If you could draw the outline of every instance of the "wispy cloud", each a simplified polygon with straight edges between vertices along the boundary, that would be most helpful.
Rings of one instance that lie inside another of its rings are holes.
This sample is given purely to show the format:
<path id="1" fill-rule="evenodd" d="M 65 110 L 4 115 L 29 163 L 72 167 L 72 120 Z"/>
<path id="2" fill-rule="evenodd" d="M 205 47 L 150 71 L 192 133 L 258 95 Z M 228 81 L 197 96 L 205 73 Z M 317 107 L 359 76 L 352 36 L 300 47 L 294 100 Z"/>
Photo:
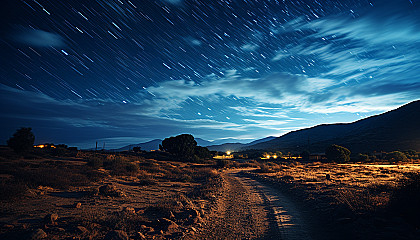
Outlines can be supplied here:
<path id="1" fill-rule="evenodd" d="M 49 32 L 42 30 L 38 29 L 26 28 L 20 28 L 22 29 L 17 29 L 12 33 L 11 34 L 11 38 L 17 42 L 35 47 L 64 47 L 66 44 L 64 38 L 60 35 L 56 33 Z"/>

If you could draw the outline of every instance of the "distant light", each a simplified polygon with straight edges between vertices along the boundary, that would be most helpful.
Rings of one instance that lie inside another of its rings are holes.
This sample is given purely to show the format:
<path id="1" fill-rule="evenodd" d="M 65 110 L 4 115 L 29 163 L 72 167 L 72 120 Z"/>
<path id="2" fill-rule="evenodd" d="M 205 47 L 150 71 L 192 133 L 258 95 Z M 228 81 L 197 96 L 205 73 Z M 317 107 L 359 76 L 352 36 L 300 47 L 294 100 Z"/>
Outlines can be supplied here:
<path id="1" fill-rule="evenodd" d="M 231 154 L 231 151 L 227 151 L 226 154 L 229 155 Z"/>
<path id="2" fill-rule="evenodd" d="M 273 158 L 276 159 L 277 157 L 277 155 L 273 155 Z"/>
<path id="3" fill-rule="evenodd" d="M 269 159 L 270 159 L 271 156 L 270 155 L 266 155 L 266 158 Z"/>

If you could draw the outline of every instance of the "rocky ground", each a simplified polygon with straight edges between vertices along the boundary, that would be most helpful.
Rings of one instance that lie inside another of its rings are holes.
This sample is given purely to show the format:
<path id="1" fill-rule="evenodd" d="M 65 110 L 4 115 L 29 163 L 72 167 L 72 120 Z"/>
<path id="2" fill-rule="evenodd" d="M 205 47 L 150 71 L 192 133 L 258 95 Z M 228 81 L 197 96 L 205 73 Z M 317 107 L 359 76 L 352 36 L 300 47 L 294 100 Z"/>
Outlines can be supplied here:
<path id="1" fill-rule="evenodd" d="M 405 173 L 417 168 L 416 164 L 400 166 L 374 165 L 365 166 L 312 163 L 308 164 L 292 163 L 262 163 L 234 164 L 235 168 L 220 168 L 214 163 L 198 164 L 170 161 L 160 161 L 130 156 L 80 154 L 72 157 L 46 157 L 31 159 L 0 157 L 0 175 L 2 196 L 0 202 L 0 239 L 214 239 L 417 239 L 418 231 L 401 216 L 389 214 L 385 207 L 391 198 L 390 192 L 397 187 L 397 180 L 403 178 Z"/>

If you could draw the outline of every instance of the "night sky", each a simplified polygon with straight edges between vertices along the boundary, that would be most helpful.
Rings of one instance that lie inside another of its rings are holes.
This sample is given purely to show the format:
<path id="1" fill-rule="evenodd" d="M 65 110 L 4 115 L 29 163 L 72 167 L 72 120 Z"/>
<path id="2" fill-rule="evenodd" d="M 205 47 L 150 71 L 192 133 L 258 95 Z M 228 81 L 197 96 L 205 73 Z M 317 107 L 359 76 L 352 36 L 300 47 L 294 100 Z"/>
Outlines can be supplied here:
<path id="1" fill-rule="evenodd" d="M 349 122 L 386 111 L 420 98 L 420 2 L 416 0 L 385 0 L 379 1 L 357 0 L 338 1 L 304 0 L 129 0 L 66 1 L 46 0 L 9 0 L 1 2 L 0 57 L 0 95 L 1 101 L 0 144 L 4 144 L 18 127 L 32 127 L 38 143 L 50 142 L 67 144 L 84 148 L 94 147 L 96 141 L 110 148 L 186 133 L 208 140 L 231 140 L 245 142 L 268 136 L 279 136 L 290 131 L 323 123 Z"/>

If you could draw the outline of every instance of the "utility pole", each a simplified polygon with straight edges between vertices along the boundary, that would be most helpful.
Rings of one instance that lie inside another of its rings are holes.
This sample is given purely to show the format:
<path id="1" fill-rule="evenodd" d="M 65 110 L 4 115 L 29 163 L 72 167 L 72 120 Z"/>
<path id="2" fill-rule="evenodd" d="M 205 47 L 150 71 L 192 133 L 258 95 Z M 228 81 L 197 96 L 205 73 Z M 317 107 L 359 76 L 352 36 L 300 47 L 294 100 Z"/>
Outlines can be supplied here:
<path id="1" fill-rule="evenodd" d="M 96 142 L 95 153 L 97 150 L 98 144 L 97 140 Z"/>

